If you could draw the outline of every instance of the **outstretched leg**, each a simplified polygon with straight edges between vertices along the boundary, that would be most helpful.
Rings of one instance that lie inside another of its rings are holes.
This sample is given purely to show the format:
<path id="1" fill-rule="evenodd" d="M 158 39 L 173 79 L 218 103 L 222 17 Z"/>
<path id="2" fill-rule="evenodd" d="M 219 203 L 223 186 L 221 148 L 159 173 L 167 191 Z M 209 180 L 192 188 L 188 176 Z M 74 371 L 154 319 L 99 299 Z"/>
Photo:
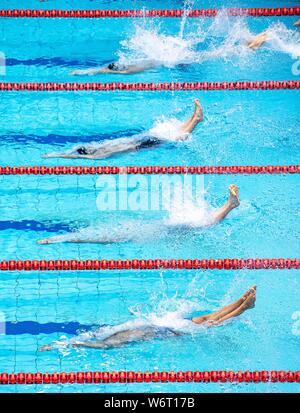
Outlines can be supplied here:
<path id="1" fill-rule="evenodd" d="M 199 100 L 197 99 L 195 99 L 195 109 L 193 114 L 186 122 L 185 121 L 181 127 L 181 130 L 185 133 L 191 133 L 195 127 L 196 127 L 199 122 L 203 121 L 203 112 L 201 104 Z"/>
<path id="2" fill-rule="evenodd" d="M 196 324 L 202 324 L 206 323 L 209 325 L 214 325 L 219 324 L 226 320 L 237 316 L 241 314 L 248 309 L 253 308 L 255 303 L 256 297 L 256 286 L 253 286 L 239 299 L 235 302 L 226 306 L 219 310 L 213 313 L 199 317 L 195 317 L 191 320 Z"/>
<path id="3" fill-rule="evenodd" d="M 238 207 L 240 203 L 238 193 L 238 187 L 235 185 L 230 185 L 229 188 L 230 196 L 228 201 L 220 208 L 216 210 L 213 214 L 213 219 L 215 223 L 217 223 L 223 220 L 234 208 Z"/>
<path id="4" fill-rule="evenodd" d="M 251 40 L 248 42 L 247 46 L 252 49 L 257 49 L 264 43 L 268 40 L 268 34 L 266 31 L 259 34 Z"/>

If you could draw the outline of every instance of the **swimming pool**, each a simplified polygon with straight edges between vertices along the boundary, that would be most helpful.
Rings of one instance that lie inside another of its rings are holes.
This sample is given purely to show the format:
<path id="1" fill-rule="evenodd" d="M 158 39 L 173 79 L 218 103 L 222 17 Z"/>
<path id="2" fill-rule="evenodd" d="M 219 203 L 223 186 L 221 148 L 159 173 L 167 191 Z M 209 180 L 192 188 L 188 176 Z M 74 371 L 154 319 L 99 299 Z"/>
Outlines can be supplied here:
<path id="1" fill-rule="evenodd" d="M 0 310 L 6 325 L 6 334 L 0 334 L 0 371 L 28 371 L 137 370 L 294 370 L 299 362 L 299 283 L 296 270 L 240 271 L 168 271 L 58 272 L 1 272 Z M 275 91 L 147 92 L 1 93 L 0 110 L 1 142 L 0 165 L 238 165 L 297 164 L 299 154 L 299 91 Z M 180 227 L 182 211 L 173 209 L 172 224 L 178 229 L 159 237 L 160 227 L 168 215 L 167 211 L 99 211 L 99 176 L 0 176 L 2 259 L 86 259 L 272 257 L 297 257 L 299 252 L 299 179 L 297 175 L 243 176 L 211 175 L 204 178 L 205 198 L 214 208 L 227 200 L 227 186 L 233 182 L 240 187 L 241 205 L 220 225 L 205 229 Z M 146 19 L 53 20 L 36 19 L 1 20 L 2 52 L 6 57 L 6 75 L 0 77 L 4 81 L 74 81 L 67 73 L 73 69 L 100 66 L 120 58 L 131 60 L 142 57 L 161 61 L 159 67 L 138 74 L 97 76 L 97 81 L 127 81 L 134 82 L 299 79 L 292 68 L 299 57 L 299 35 L 292 25 L 296 18 L 225 18 L 214 19 Z M 256 307 L 232 322 L 219 327 L 177 337 L 138 343 L 110 350 L 62 349 L 42 353 L 37 348 L 56 340 L 66 341 L 80 331 L 89 331 L 99 327 L 111 329 L 118 324 L 139 319 L 181 330 L 184 317 L 220 307 L 235 299 L 254 283 L 258 286 Z M 44 153 L 67 150 L 77 145 L 135 135 L 154 127 L 167 128 L 173 118 L 184 120 L 193 111 L 193 99 L 199 97 L 204 108 L 204 120 L 186 142 L 167 142 L 157 148 L 119 155 L 106 160 L 42 159 Z M 93 392 L 133 391 L 258 392 L 286 391 L 299 392 L 300 384 L 245 384 L 150 383 L 144 384 L 71 385 L 15 386 L 0 387 L 0 391 Z M 85 228 L 110 231 L 117 225 L 125 226 L 134 239 L 130 242 L 111 244 L 70 244 L 36 245 L 37 239 Z M 122 2 L 55 1 L 38 4 L 31 0 L 27 8 L 125 8 Z M 256 53 L 240 45 L 248 32 L 257 33 L 271 26 L 274 39 Z M 253 1 L 251 7 L 277 6 L 275 1 Z M 186 215 L 196 219 L 201 210 L 186 206 Z M 4 8 L 18 7 L 18 1 L 3 1 Z M 150 8 L 164 8 L 163 1 L 153 1 Z M 246 1 L 232 2 L 228 6 L 249 6 Z M 208 2 L 205 7 L 220 7 L 223 2 Z M 132 7 L 141 9 L 146 3 L 137 0 Z M 182 8 L 182 2 L 175 1 L 171 7 Z M 77 77 L 78 81 L 91 81 L 91 77 Z M 294 6 L 296 2 L 287 0 L 285 6 Z"/>

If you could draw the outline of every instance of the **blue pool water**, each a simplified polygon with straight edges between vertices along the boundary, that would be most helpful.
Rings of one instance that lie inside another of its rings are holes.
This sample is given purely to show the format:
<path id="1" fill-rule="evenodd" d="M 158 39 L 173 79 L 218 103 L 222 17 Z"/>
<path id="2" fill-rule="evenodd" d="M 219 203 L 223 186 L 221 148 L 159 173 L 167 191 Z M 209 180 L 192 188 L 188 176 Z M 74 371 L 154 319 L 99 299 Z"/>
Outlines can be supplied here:
<path id="1" fill-rule="evenodd" d="M 0 316 L 6 323 L 6 334 L 0 334 L 0 371 L 26 371 L 137 370 L 238 370 L 299 369 L 300 282 L 296 270 L 268 271 L 168 271 L 60 272 L 1 273 Z M 0 93 L 1 165 L 238 165 L 299 164 L 299 91 L 222 91 L 210 92 Z M 233 182 L 240 187 L 241 206 L 219 225 L 202 229 L 197 223 L 206 221 L 206 209 L 187 203 L 183 211 L 176 202 L 162 210 L 99 211 L 99 198 L 103 192 L 103 180 L 92 176 L 30 176 L 0 177 L 1 207 L 0 229 L 1 259 L 113 259 L 154 258 L 299 257 L 299 198 L 300 184 L 298 176 L 211 176 L 188 184 L 193 188 L 203 183 L 206 202 L 213 207 L 220 206 L 227 198 L 227 186 Z M 6 74 L 0 77 L 1 81 L 73 81 L 69 71 L 104 65 L 119 58 L 131 62 L 141 58 L 159 61 L 159 67 L 134 75 L 100 75 L 94 78 L 78 76 L 77 81 L 211 81 L 299 79 L 297 60 L 300 56 L 299 33 L 292 25 L 296 18 L 228 18 L 223 15 L 216 19 L 146 19 L 60 20 L 4 19 L 0 20 L 1 51 L 6 57 Z M 120 155 L 102 161 L 57 159 L 42 159 L 43 153 L 67 151 L 77 145 L 133 136 L 153 128 L 161 134 L 168 132 L 176 119 L 183 121 L 193 112 L 193 98 L 200 98 L 204 111 L 204 120 L 186 142 L 169 141 L 158 147 Z M 88 334 L 100 328 L 100 333 L 115 332 L 114 326 L 128 322 L 131 327 L 137 322 L 173 328 L 185 334 L 179 337 L 137 343 L 110 350 L 76 349 L 61 347 L 50 352 L 38 352 L 39 347 L 57 340 L 65 343 L 78 334 Z M 82 392 L 143 391 L 247 392 L 300 391 L 299 384 L 151 384 L 0 387 L 0 391 Z M 214 329 L 194 329 L 185 318 L 218 308 L 237 298 L 254 283 L 258 286 L 256 307 L 233 321 Z M 80 231 L 85 237 L 121 234 L 130 241 L 104 244 L 69 244 L 37 245 L 37 239 Z M 122 1 L 27 1 L 27 8 L 127 8 Z M 255 53 L 242 46 L 246 38 L 270 27 L 273 39 Z M 251 2 L 252 7 L 295 6 L 298 2 L 289 0 L 282 2 L 256 0 Z M 19 8 L 19 1 L 2 1 L 3 8 Z M 143 181 L 142 194 L 149 195 L 150 176 Z M 123 183 L 116 182 L 116 191 L 109 194 L 125 195 Z M 250 6 L 248 1 L 230 1 L 226 6 Z M 165 8 L 165 2 L 155 0 L 149 8 Z M 149 6 L 143 1 L 133 1 L 130 8 Z M 223 2 L 208 1 L 206 7 L 221 7 Z M 183 1 L 172 1 L 172 7 L 181 9 Z M 196 1 L 194 7 L 203 8 L 202 2 Z M 130 193 L 138 183 L 131 181 Z"/>

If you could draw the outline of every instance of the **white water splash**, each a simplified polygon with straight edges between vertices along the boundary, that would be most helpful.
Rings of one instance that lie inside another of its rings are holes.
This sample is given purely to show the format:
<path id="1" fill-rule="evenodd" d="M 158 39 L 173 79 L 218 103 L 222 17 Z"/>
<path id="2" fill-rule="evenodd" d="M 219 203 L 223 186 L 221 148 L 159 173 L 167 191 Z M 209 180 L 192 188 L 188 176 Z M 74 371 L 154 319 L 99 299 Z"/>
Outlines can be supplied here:
<path id="1" fill-rule="evenodd" d="M 184 123 L 175 118 L 167 118 L 163 116 L 156 120 L 154 126 L 147 132 L 143 135 L 151 136 L 163 141 L 177 141 L 188 140 L 191 135 L 183 132 L 181 128 Z"/>
<path id="2" fill-rule="evenodd" d="M 214 223 L 211 206 L 204 200 L 204 193 L 193 194 L 192 188 L 186 185 L 176 187 L 176 195 L 170 204 L 169 199 L 165 199 L 164 206 L 168 212 L 168 218 L 165 222 L 166 226 L 198 228 L 204 228 L 210 226 Z"/>
<path id="3" fill-rule="evenodd" d="M 241 61 L 251 57 L 255 52 L 247 47 L 247 43 L 259 33 L 251 33 L 244 17 L 230 17 L 222 10 L 216 18 L 212 19 L 210 27 L 205 27 L 206 21 L 198 19 L 197 24 L 193 23 L 192 29 L 188 33 L 186 17 L 182 19 L 178 35 L 168 35 L 162 32 L 161 26 L 153 24 L 149 27 L 146 22 L 136 23 L 134 34 L 128 39 L 121 42 L 122 49 L 117 53 L 120 63 L 126 65 L 136 63 L 149 62 L 171 68 L 179 64 L 201 63 L 207 60 L 237 58 Z M 272 50 L 285 53 L 297 58 L 300 54 L 300 34 L 295 30 L 290 30 L 282 23 L 278 23 L 264 29 L 270 34 L 267 46 Z"/>
<path id="4" fill-rule="evenodd" d="M 299 31 L 287 29 L 283 23 L 276 23 L 269 28 L 268 31 L 269 41 L 270 47 L 274 50 L 286 53 L 290 55 L 291 57 L 296 58 L 300 56 L 300 33 Z"/>
<path id="5" fill-rule="evenodd" d="M 176 36 L 172 36 L 159 33 L 158 29 L 153 27 L 152 29 L 148 30 L 138 25 L 137 25 L 133 36 L 130 39 L 120 42 L 124 49 L 125 50 L 118 53 L 120 64 L 140 63 L 147 62 L 152 62 L 158 65 L 163 65 L 167 67 L 173 67 L 179 63 L 188 63 L 192 61 L 196 58 L 196 52 L 192 51 L 193 43 L 191 40 L 186 40 Z"/>

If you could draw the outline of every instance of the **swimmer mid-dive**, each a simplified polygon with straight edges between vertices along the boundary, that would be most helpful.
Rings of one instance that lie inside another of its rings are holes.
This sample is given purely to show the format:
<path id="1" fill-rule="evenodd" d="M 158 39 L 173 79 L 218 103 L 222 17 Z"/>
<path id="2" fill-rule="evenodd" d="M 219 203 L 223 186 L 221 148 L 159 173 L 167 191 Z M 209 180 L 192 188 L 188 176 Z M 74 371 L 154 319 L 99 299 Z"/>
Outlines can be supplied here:
<path id="1" fill-rule="evenodd" d="M 84 235 L 80 232 L 61 235 L 56 236 L 43 239 L 37 241 L 37 243 L 42 245 L 58 243 L 90 243 L 105 244 L 122 242 L 126 242 L 130 241 L 133 237 L 126 237 L 116 234 L 112 230 L 109 234 L 101 235 L 97 235 L 93 237 Z M 201 226 L 211 226 L 216 224 L 223 220 L 233 209 L 237 208 L 240 204 L 238 187 L 235 185 L 229 185 L 229 198 L 227 202 L 221 207 L 211 212 L 206 224 Z M 172 225 L 172 230 L 174 227 Z"/>
<path id="2" fill-rule="evenodd" d="M 87 75 L 108 74 L 132 74 L 139 73 L 157 66 L 154 62 L 145 62 L 137 64 L 125 65 L 115 62 L 116 63 L 111 63 L 104 67 L 93 68 L 89 69 L 75 70 L 70 72 L 70 75 Z"/>
<path id="3" fill-rule="evenodd" d="M 150 133 L 145 132 L 130 138 L 120 138 L 112 140 L 106 140 L 96 145 L 79 146 L 72 151 L 63 153 L 50 153 L 43 156 L 45 158 L 68 158 L 73 159 L 77 158 L 92 159 L 104 159 L 114 155 L 126 152 L 136 151 L 140 149 L 153 147 L 160 144 L 164 141 L 154 136 L 149 136 Z M 180 125 L 180 129 L 176 138 L 177 141 L 182 141 L 187 139 L 188 135 L 192 132 L 199 122 L 203 121 L 203 112 L 201 104 L 199 100 L 195 98 L 195 107 L 193 115 L 186 121 Z"/>
<path id="4" fill-rule="evenodd" d="M 83 341 L 72 341 L 66 345 L 70 347 L 80 347 L 98 349 L 110 349 L 136 342 L 153 340 L 154 339 L 160 339 L 182 335 L 182 333 L 171 328 L 148 325 L 145 326 L 122 330 L 109 336 L 104 339 L 100 340 L 96 337 L 94 339 Z M 256 295 L 256 286 L 253 286 L 239 299 L 233 303 L 226 306 L 212 313 L 197 317 L 193 317 L 189 319 L 193 324 L 209 327 L 218 326 L 226 321 L 241 315 L 246 311 L 255 307 Z M 56 348 L 55 343 L 46 345 L 40 347 L 38 351 L 48 351 Z"/>
<path id="5" fill-rule="evenodd" d="M 87 75 L 110 74 L 125 74 L 127 75 L 139 73 L 159 66 L 161 64 L 159 62 L 151 61 L 146 61 L 135 64 L 130 64 L 126 65 L 119 62 L 114 62 L 107 65 L 108 66 L 86 69 L 72 70 L 69 75 Z M 255 50 L 259 48 L 262 44 L 268 41 L 268 31 L 263 32 L 250 39 L 244 44 L 251 49 Z M 295 21 L 294 26 L 300 26 L 300 20 L 296 22 Z"/>

